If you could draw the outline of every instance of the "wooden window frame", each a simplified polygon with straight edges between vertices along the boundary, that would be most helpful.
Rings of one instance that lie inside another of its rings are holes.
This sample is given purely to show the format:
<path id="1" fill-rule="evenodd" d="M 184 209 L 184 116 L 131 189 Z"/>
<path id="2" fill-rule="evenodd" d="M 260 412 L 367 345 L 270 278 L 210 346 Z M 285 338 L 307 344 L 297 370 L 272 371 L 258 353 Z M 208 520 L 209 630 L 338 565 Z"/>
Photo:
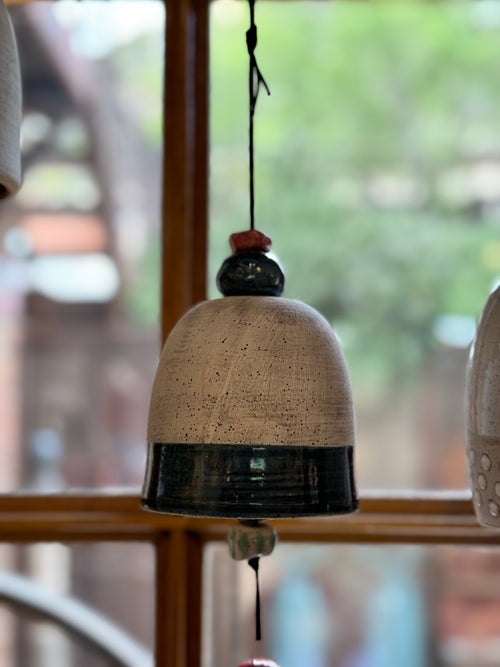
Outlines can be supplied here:
<path id="1" fill-rule="evenodd" d="M 202 556 L 205 542 L 225 539 L 230 521 L 218 519 L 197 519 L 155 514 L 141 510 L 139 494 L 121 495 L 111 491 L 92 491 L 87 493 L 54 495 L 12 494 L 0 496 L 0 540 L 7 543 L 141 541 L 154 546 L 156 567 L 156 634 L 155 667 L 196 667 L 200 664 L 201 640 Z M 179 317 L 193 304 L 205 298 L 206 282 L 208 183 L 208 79 L 209 49 L 208 0 L 165 0 L 167 13 L 165 62 L 162 272 L 162 336 L 163 340 Z M 338 543 L 500 545 L 500 533 L 478 526 L 469 493 L 438 493 L 362 496 L 359 513 L 343 517 L 312 519 L 278 520 L 273 522 L 281 540 L 305 543 Z"/>

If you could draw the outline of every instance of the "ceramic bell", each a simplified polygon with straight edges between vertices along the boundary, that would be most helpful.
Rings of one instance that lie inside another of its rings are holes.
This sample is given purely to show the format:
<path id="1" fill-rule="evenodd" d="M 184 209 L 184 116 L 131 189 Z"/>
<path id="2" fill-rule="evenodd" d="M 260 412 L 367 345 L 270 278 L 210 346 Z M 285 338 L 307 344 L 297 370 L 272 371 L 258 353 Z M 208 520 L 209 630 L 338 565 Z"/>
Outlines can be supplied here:
<path id="1" fill-rule="evenodd" d="M 355 512 L 358 505 L 353 473 L 354 419 L 350 381 L 344 357 L 331 326 L 320 314 L 302 302 L 280 297 L 284 281 L 280 266 L 265 253 L 271 241 L 258 232 L 240 232 L 232 239 L 233 255 L 223 263 L 217 281 L 225 298 L 202 302 L 190 310 L 174 327 L 163 349 L 153 387 L 148 428 L 148 461 L 142 500 L 146 509 L 177 514 L 257 519 Z"/>
<path id="2" fill-rule="evenodd" d="M 2 0 L 0 0 L 0 198 L 4 198 L 13 194 L 20 188 L 21 180 L 20 135 L 21 113 L 21 84 L 20 69 L 14 32 L 7 10 Z"/>
<path id="3" fill-rule="evenodd" d="M 485 306 L 479 321 L 476 335 L 472 346 L 468 369 L 466 403 L 466 438 L 470 481 L 473 493 L 474 508 L 478 519 L 485 526 L 500 528 L 500 285 L 490 296 Z"/>

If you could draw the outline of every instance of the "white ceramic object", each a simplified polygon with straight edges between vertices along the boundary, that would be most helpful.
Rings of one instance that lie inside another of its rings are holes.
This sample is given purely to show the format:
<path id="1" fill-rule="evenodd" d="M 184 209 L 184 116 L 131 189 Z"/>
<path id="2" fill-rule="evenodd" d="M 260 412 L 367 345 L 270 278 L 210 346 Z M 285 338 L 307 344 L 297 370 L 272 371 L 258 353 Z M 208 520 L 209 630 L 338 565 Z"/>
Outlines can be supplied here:
<path id="1" fill-rule="evenodd" d="M 350 381 L 340 346 L 329 324 L 316 311 L 299 301 L 273 297 L 227 297 L 199 303 L 181 319 L 170 335 L 162 353 L 153 388 L 149 420 L 148 442 L 201 443 L 275 445 L 354 446 L 354 420 Z"/>
<path id="2" fill-rule="evenodd" d="M 19 62 L 14 31 L 6 8 L 2 0 L 0 0 L 0 198 L 4 198 L 13 194 L 20 188 L 21 180 L 20 133 L 21 117 L 21 82 Z"/>
<path id="3" fill-rule="evenodd" d="M 477 518 L 484 526 L 500 528 L 500 285 L 490 296 L 485 306 L 478 324 L 477 332 L 472 346 L 468 369 L 466 404 L 466 436 L 470 481 L 473 493 L 474 506 Z"/>
<path id="4" fill-rule="evenodd" d="M 149 451 L 142 503 L 149 509 L 180 514 L 245 518 L 268 518 L 352 512 L 358 507 L 353 473 L 354 419 L 350 380 L 340 346 L 328 322 L 313 309 L 298 301 L 270 296 L 230 296 L 198 304 L 180 319 L 167 340 L 159 364 L 152 392 L 148 431 Z"/>

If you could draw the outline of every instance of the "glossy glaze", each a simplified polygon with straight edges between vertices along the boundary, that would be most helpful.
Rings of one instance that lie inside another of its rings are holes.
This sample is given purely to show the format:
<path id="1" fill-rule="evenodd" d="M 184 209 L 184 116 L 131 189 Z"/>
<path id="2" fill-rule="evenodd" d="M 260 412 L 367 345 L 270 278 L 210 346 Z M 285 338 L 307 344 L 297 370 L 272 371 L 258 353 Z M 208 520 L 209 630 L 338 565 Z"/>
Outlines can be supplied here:
<path id="1" fill-rule="evenodd" d="M 223 263 L 217 275 L 217 287 L 224 296 L 280 296 L 284 288 L 284 275 L 278 263 L 262 252 L 250 251 L 246 252 L 239 252 L 228 257 Z"/>
<path id="2" fill-rule="evenodd" d="M 248 445 L 149 443 L 148 466 L 142 500 L 144 507 L 154 511 L 193 516 L 248 518 L 269 518 L 343 514 L 355 511 L 358 507 L 353 471 L 353 447 L 325 447 L 278 445 L 258 446 Z"/>

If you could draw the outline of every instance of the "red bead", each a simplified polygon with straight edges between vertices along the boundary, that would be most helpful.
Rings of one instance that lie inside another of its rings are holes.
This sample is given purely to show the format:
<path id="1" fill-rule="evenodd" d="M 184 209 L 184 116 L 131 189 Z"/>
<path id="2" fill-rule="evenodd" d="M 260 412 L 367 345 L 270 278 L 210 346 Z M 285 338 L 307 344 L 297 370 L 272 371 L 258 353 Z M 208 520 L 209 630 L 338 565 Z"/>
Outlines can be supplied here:
<path id="1" fill-rule="evenodd" d="M 269 659 L 261 658 L 253 658 L 242 663 L 237 667 L 281 667 L 274 661 Z"/>
<path id="2" fill-rule="evenodd" d="M 270 249 L 272 244 L 271 239 L 264 234 L 256 230 L 248 230 L 242 232 L 231 234 L 229 241 L 233 254 L 234 253 L 249 251 L 257 251 L 268 252 Z"/>

